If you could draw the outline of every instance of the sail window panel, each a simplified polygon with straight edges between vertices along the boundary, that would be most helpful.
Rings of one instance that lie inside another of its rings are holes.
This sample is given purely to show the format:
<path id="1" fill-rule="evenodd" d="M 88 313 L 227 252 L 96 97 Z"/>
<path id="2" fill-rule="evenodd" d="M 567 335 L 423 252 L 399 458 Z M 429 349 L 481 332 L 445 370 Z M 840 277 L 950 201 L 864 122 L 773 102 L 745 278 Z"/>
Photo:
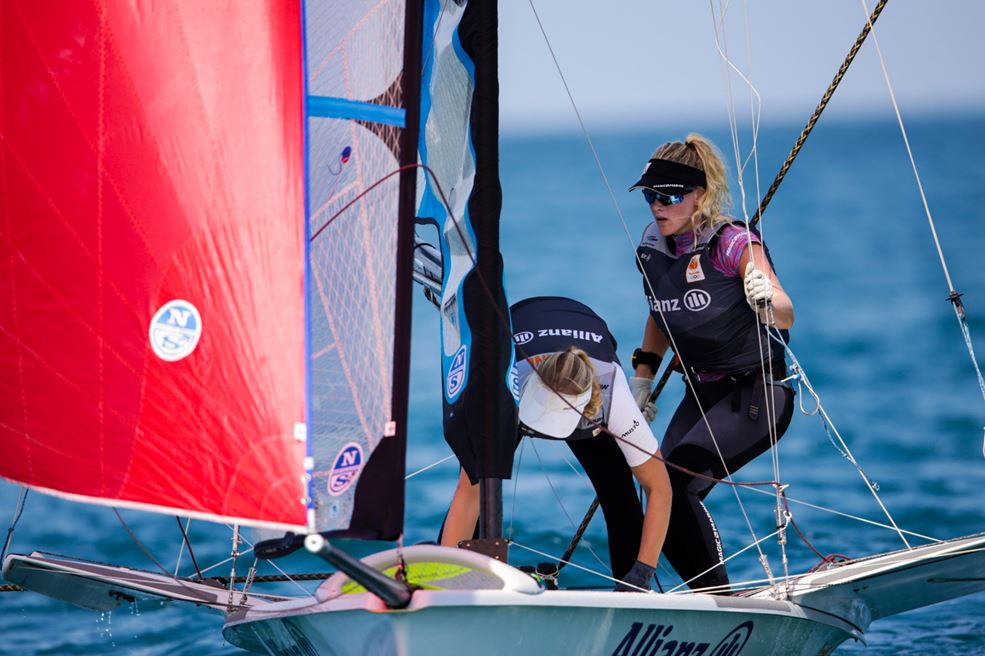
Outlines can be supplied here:
<path id="1" fill-rule="evenodd" d="M 309 120 L 309 206 L 311 235 L 309 296 L 310 318 L 311 426 L 309 431 L 315 462 L 313 484 L 318 530 L 345 530 L 351 518 L 359 469 L 350 483 L 339 479 L 337 463 L 340 452 L 353 442 L 359 446 L 359 466 L 364 465 L 380 441 L 392 416 L 393 392 L 393 357 L 396 285 L 395 281 L 399 176 L 385 177 L 399 168 L 394 150 L 397 131 L 346 120 L 313 118 Z"/>
<path id="2" fill-rule="evenodd" d="M 405 4 L 402 0 L 360 0 L 342 3 L 319 0 L 309 0 L 305 2 L 306 12 L 308 75 L 308 95 L 333 97 L 372 102 L 393 107 L 400 106 L 399 81 L 403 58 L 404 20 Z"/>

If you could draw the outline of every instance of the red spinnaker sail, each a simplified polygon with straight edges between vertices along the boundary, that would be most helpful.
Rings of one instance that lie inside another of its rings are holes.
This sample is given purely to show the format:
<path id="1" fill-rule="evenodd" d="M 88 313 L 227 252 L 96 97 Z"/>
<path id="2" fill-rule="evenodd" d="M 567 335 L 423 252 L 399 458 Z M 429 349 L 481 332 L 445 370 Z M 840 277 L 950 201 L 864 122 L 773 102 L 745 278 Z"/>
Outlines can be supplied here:
<path id="1" fill-rule="evenodd" d="M 6 0 L 0 4 L 0 450 L 1 476 L 45 490 L 86 500 L 262 525 L 303 527 L 304 299 L 303 87 L 300 1 L 285 0 L 211 0 L 207 2 L 132 2 L 124 0 Z"/>

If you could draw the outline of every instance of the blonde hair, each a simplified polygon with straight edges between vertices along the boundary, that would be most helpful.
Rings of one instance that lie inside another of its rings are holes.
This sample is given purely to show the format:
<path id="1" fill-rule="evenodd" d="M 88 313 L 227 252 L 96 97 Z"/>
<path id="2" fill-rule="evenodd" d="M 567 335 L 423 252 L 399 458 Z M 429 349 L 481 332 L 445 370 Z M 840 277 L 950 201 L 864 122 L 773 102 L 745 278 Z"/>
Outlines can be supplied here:
<path id="1" fill-rule="evenodd" d="M 561 394 L 569 394 L 576 395 L 581 394 L 591 388 L 591 397 L 583 412 L 584 416 L 589 418 L 594 417 L 599 413 L 602 405 L 602 397 L 601 388 L 595 378 L 595 370 L 588 355 L 582 350 L 572 346 L 564 351 L 555 353 L 546 358 L 537 368 L 542 381 L 548 387 Z"/>
<path id="2" fill-rule="evenodd" d="M 704 226 L 714 227 L 729 220 L 723 214 L 731 204 L 731 196 L 729 192 L 725 165 L 721 155 L 711 141 L 697 133 L 691 133 L 686 137 L 685 142 L 669 142 L 657 148 L 652 155 L 652 159 L 661 159 L 679 163 L 704 171 L 706 178 L 705 191 L 696 202 L 695 210 L 691 218 L 695 231 Z"/>

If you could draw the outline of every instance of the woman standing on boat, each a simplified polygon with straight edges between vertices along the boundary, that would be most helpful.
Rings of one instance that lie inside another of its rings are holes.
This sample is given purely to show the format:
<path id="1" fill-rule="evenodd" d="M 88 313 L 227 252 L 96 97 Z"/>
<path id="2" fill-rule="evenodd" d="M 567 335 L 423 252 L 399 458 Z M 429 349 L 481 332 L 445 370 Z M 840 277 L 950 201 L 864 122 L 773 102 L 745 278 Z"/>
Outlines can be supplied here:
<path id="1" fill-rule="evenodd" d="M 520 390 L 518 436 L 564 440 L 585 470 L 598 495 L 608 531 L 610 561 L 613 577 L 629 585 L 619 584 L 617 590 L 649 589 L 666 533 L 670 506 L 670 486 L 665 466 L 651 455 L 658 452 L 657 442 L 633 398 L 616 354 L 616 343 L 604 321 L 588 307 L 571 299 L 559 297 L 535 297 L 516 303 L 511 309 Z M 451 547 L 473 536 L 479 509 L 479 490 L 462 470 L 443 530 L 440 543 Z M 647 498 L 645 515 L 632 478 L 637 478 Z"/>
<path id="2" fill-rule="evenodd" d="M 711 142 L 693 133 L 683 142 L 669 142 L 657 148 L 640 178 L 629 190 L 641 189 L 654 221 L 645 228 L 637 253 L 649 307 L 641 348 L 634 353 L 632 391 L 641 407 L 649 395 L 654 375 L 669 346 L 677 353 L 686 372 L 686 393 L 669 424 L 661 445 L 673 489 L 671 518 L 663 554 L 692 589 L 729 585 L 718 530 L 703 501 L 716 482 L 766 451 L 786 430 L 793 412 L 793 390 L 779 383 L 786 371 L 782 346 L 769 339 L 767 324 L 784 331 L 794 323 L 793 306 L 772 268 L 768 252 L 757 234 L 723 213 L 730 200 L 724 163 Z"/>

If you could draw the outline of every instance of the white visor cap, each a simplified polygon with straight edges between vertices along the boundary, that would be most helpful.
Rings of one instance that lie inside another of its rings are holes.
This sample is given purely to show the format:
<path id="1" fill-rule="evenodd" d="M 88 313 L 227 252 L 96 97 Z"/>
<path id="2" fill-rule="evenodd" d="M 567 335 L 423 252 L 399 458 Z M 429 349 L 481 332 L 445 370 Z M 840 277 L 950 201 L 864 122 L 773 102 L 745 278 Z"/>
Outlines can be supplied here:
<path id="1" fill-rule="evenodd" d="M 592 396 L 592 387 L 580 394 L 560 394 L 544 384 L 537 372 L 532 372 L 525 382 L 521 391 L 519 409 L 519 421 L 535 431 L 551 437 L 565 438 L 572 434 L 582 419 L 582 415 Z"/>

